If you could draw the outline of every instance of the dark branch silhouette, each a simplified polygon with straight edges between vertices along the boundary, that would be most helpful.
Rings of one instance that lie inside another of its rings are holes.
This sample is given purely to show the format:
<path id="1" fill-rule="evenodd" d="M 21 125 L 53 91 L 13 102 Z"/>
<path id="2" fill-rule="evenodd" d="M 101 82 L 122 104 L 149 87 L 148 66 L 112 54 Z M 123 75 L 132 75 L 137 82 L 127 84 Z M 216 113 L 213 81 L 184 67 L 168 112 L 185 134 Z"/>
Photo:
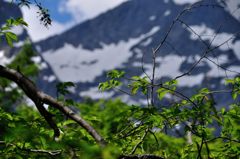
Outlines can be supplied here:
<path id="1" fill-rule="evenodd" d="M 54 98 L 50 96 L 39 90 L 38 89 L 32 81 L 21 73 L 16 71 L 12 69 L 7 68 L 1 65 L 0 66 L 0 77 L 2 77 L 12 81 L 16 83 L 24 92 L 35 104 L 37 108 L 40 113 L 45 119 L 53 130 L 54 130 L 55 136 L 56 137 L 60 136 L 60 132 L 55 122 L 53 121 L 52 116 L 43 106 L 43 104 L 46 104 L 53 107 L 57 109 L 67 116 L 68 117 L 76 122 L 82 127 L 94 138 L 96 142 L 103 146 L 106 144 L 104 138 L 99 135 L 97 131 L 82 118 L 77 114 L 73 112 L 70 108 L 66 106 L 62 103 L 58 101 Z"/>

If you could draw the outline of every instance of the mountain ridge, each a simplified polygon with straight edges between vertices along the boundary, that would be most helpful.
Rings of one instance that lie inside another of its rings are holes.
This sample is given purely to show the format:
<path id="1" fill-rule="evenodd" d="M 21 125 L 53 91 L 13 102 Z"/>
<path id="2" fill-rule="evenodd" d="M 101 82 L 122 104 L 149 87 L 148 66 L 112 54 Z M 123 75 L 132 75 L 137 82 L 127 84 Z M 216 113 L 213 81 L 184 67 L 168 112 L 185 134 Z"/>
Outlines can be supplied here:
<path id="1" fill-rule="evenodd" d="M 120 69 L 126 71 L 128 77 L 133 75 L 144 76 L 142 69 L 142 65 L 146 73 L 151 77 L 152 61 L 152 48 L 156 48 L 164 37 L 174 19 L 180 11 L 187 7 L 190 4 L 178 5 L 171 0 L 167 1 L 152 0 L 150 1 L 142 0 L 128 1 L 113 9 L 102 14 L 95 18 L 77 25 L 63 33 L 34 44 L 43 60 L 54 71 L 46 70 L 42 75 L 45 81 L 58 82 L 58 80 L 65 82 L 69 80 L 76 83 L 76 87 L 71 90 L 73 97 L 78 100 L 83 98 L 89 96 L 96 100 L 102 98 L 112 98 L 119 97 L 126 102 L 135 103 L 146 104 L 147 102 L 142 95 L 138 94 L 137 98 L 133 98 L 118 92 L 110 91 L 103 93 L 98 91 L 98 84 L 106 80 L 106 72 L 115 69 Z M 207 0 L 199 4 L 201 6 L 188 12 L 181 16 L 183 23 L 179 20 L 174 26 L 156 58 L 157 63 L 156 72 L 157 81 L 162 82 L 172 79 L 188 71 L 201 57 L 207 46 L 201 40 L 215 48 L 239 31 L 240 26 L 240 22 L 220 6 L 217 0 Z M 202 87 L 207 87 L 212 90 L 219 89 L 224 89 L 223 82 L 223 78 L 226 77 L 225 71 L 216 65 L 236 71 L 240 70 L 239 51 L 240 45 L 239 34 L 220 47 L 216 48 L 214 52 L 208 55 L 209 60 L 204 59 L 189 75 L 179 79 L 179 91 L 183 92 L 187 95 L 191 95 L 196 90 Z M 223 98 L 219 99 L 219 103 L 224 104 L 229 102 L 230 96 L 228 94 Z M 239 74 L 228 72 L 230 78 Z M 39 86 L 45 88 L 44 81 Z M 54 92 L 48 86 L 47 91 Z M 121 89 L 127 89 L 125 86 Z"/>
<path id="2" fill-rule="evenodd" d="M 41 48 L 42 55 L 50 64 L 59 79 L 66 80 L 70 79 L 78 84 L 74 93 L 85 94 L 94 94 L 93 89 L 97 94 L 97 84 L 105 80 L 105 72 L 115 69 L 123 69 L 130 75 L 144 75 L 141 71 L 141 57 L 145 51 L 144 62 L 144 67 L 149 76 L 151 76 L 152 59 L 150 50 L 158 45 L 168 30 L 170 25 L 179 12 L 189 5 L 177 5 L 172 1 L 167 2 L 155 0 L 148 1 L 142 0 L 131 0 L 93 19 L 78 25 L 60 35 L 38 43 L 35 45 Z M 187 14 L 182 15 L 182 19 L 186 25 L 178 21 L 168 36 L 167 42 L 172 46 L 164 44 L 158 54 L 157 61 L 158 66 L 156 75 L 160 76 L 163 81 L 173 78 L 187 71 L 192 64 L 191 60 L 196 61 L 201 57 L 202 51 L 206 47 L 190 29 L 192 27 L 200 34 L 210 34 L 207 36 L 201 35 L 204 40 L 208 43 L 212 43 L 213 47 L 218 45 L 239 30 L 240 24 L 230 13 L 226 11 L 215 1 L 210 0 L 202 2 L 197 9 L 191 11 Z M 182 90 L 188 94 L 192 94 L 187 89 L 192 87 L 196 89 L 207 80 L 214 82 L 212 89 L 220 87 L 220 79 L 224 77 L 222 72 L 218 73 L 218 68 L 214 68 L 211 62 L 205 61 L 201 66 L 197 66 L 190 76 L 178 80 Z M 239 60 L 235 60 L 233 64 L 225 62 L 238 59 L 239 37 L 229 42 L 230 49 L 225 45 L 217 50 L 219 57 L 223 58 L 222 65 L 233 68 L 239 67 Z M 110 90 L 111 97 L 123 96 L 118 93 L 114 93 Z M 154 27 L 155 31 L 153 34 L 147 35 Z M 133 39 L 137 39 L 137 43 L 133 43 L 129 46 Z M 215 60 L 214 55 L 209 55 L 210 59 Z M 85 80 L 87 76 L 92 77 L 91 80 Z M 176 61 L 174 65 L 171 64 L 172 59 Z M 114 61 L 118 64 L 111 67 Z M 212 42 L 213 35 L 217 35 Z M 57 57 L 60 62 L 54 61 Z M 100 63 L 105 66 L 101 67 Z M 66 78 L 71 76 L 74 78 Z M 125 59 L 120 57 L 125 56 Z M 97 69 L 98 73 L 94 70 Z"/>

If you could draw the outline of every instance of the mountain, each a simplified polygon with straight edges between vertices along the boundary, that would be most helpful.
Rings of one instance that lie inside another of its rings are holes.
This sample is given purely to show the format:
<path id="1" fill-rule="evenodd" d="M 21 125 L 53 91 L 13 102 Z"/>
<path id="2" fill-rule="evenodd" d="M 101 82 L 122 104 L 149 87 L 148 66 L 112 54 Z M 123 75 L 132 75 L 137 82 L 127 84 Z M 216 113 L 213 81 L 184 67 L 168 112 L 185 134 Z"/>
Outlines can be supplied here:
<path id="1" fill-rule="evenodd" d="M 76 83 L 76 87 L 70 90 L 76 100 L 88 96 L 96 100 L 102 98 L 112 98 L 119 97 L 126 102 L 146 104 L 147 102 L 143 96 L 139 95 L 135 98 L 119 92 L 111 91 L 102 93 L 98 91 L 98 83 L 106 80 L 106 72 L 115 69 L 125 70 L 127 78 L 133 75 L 145 76 L 142 70 L 142 56 L 145 73 L 151 76 L 152 62 L 152 48 L 156 48 L 163 39 L 173 21 L 180 12 L 189 5 L 190 0 L 130 0 L 113 9 L 106 12 L 93 19 L 89 20 L 77 25 L 65 32 L 34 44 L 40 55 L 42 61 L 47 64 L 47 69 L 43 69 L 42 80 L 39 85 L 48 92 L 55 86 L 51 83 L 49 84 L 46 80 L 57 82 L 57 80 L 65 82 L 70 81 Z M 182 15 L 180 18 L 186 25 L 180 22 L 176 22 L 164 44 L 157 54 L 156 61 L 156 74 L 158 82 L 163 82 L 173 78 L 186 72 L 200 59 L 206 49 L 206 45 L 202 41 L 215 47 L 232 37 L 228 42 L 216 48 L 211 52 L 207 54 L 209 60 L 205 59 L 196 66 L 190 75 L 178 79 L 179 86 L 178 90 L 189 96 L 195 92 L 200 88 L 207 87 L 212 90 L 226 89 L 223 83 L 226 76 L 230 78 L 239 74 L 236 72 L 240 70 L 240 36 L 233 36 L 240 31 L 240 21 L 232 15 L 228 8 L 228 4 L 218 0 L 206 0 L 202 2 L 199 2 L 197 7 Z M 226 94 L 219 99 L 218 93 L 216 96 L 218 105 L 224 105 L 230 102 L 230 95 Z M 225 71 L 220 68 L 223 67 L 230 71 Z M 198 35 L 203 39 L 199 39 Z"/>
<path id="2" fill-rule="evenodd" d="M 106 72 L 115 69 L 120 69 L 126 71 L 128 77 L 135 75 L 144 75 L 141 68 L 142 55 L 144 54 L 144 67 L 147 74 L 151 76 L 152 60 L 152 54 L 151 50 L 159 44 L 168 30 L 172 22 L 179 12 L 190 4 L 183 4 L 170 0 L 158 1 L 160 0 L 131 0 L 93 19 L 80 24 L 61 34 L 36 43 L 35 46 L 49 64 L 60 81 L 73 81 L 78 85 L 72 92 L 81 96 L 91 96 L 93 99 L 119 97 L 128 102 L 147 103 L 143 98 L 133 98 L 123 94 L 111 91 L 106 93 L 100 93 L 97 88 L 98 84 L 106 79 Z M 202 55 L 206 47 L 194 32 L 201 36 L 202 39 L 213 47 L 217 46 L 235 34 L 240 31 L 240 24 L 238 20 L 232 16 L 228 10 L 221 7 L 215 7 L 223 4 L 210 0 L 199 3 L 200 7 L 196 8 L 185 14 L 180 18 L 189 28 L 178 22 L 174 26 L 166 42 L 158 53 L 156 59 L 157 63 L 156 74 L 159 80 L 164 81 L 171 79 L 186 72 Z M 223 45 L 207 55 L 210 60 L 204 60 L 195 68 L 191 74 L 178 80 L 180 88 L 179 89 L 189 95 L 199 88 L 206 86 L 212 90 L 219 89 L 223 89 L 223 78 L 227 77 L 232 77 L 237 75 L 234 71 L 240 70 L 240 45 L 239 36 L 237 36 Z M 230 97 L 226 95 L 225 98 L 221 98 L 217 101 L 222 104 L 228 102 Z M 233 72 L 226 72 L 219 67 L 215 65 L 215 63 Z"/>
<path id="3" fill-rule="evenodd" d="M 225 4 L 225 10 L 229 12 L 231 14 L 238 20 L 240 21 L 240 9 L 239 11 L 240 5 L 240 1 L 236 0 L 219 0 L 221 4 L 222 3 L 224 6 Z"/>

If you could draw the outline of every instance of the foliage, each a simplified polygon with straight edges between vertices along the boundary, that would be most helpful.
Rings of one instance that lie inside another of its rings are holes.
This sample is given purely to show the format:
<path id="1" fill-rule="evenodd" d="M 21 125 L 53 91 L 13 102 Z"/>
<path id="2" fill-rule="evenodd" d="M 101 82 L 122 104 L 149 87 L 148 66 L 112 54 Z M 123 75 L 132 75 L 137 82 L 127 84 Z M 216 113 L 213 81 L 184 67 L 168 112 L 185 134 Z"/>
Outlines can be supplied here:
<path id="1" fill-rule="evenodd" d="M 179 104 L 173 105 L 160 111 L 154 108 L 142 108 L 138 106 L 130 106 L 123 103 L 120 100 L 108 101 L 101 100 L 97 102 L 90 101 L 86 103 L 79 103 L 74 106 L 80 110 L 80 114 L 100 132 L 108 141 L 109 145 L 103 149 L 97 145 L 90 135 L 74 122 L 59 115 L 55 112 L 58 123 L 57 123 L 62 132 L 61 140 L 55 141 L 53 138 L 53 132 L 35 109 L 25 105 L 20 105 L 14 113 L 9 113 L 1 109 L 0 119 L 5 133 L 1 136 L 1 140 L 6 141 L 5 145 L 1 145 L 1 158 L 19 157 L 20 158 L 34 158 L 39 157 L 50 158 L 52 155 L 46 153 L 32 152 L 33 149 L 51 151 L 59 151 L 58 158 L 70 158 L 74 157 L 89 158 L 116 158 L 120 154 L 131 154 L 135 146 L 138 145 L 134 153 L 139 154 L 155 154 L 167 158 L 195 158 L 198 154 L 201 147 L 201 158 L 234 158 L 240 155 L 240 145 L 239 141 L 240 135 L 240 110 L 239 104 L 233 104 L 229 110 L 222 109 L 216 113 L 211 109 L 209 109 L 210 105 L 207 103 L 196 109 L 187 108 L 186 104 Z M 186 136 L 187 132 L 191 132 L 192 143 L 188 143 Z M 173 130 L 178 131 L 183 134 L 178 137 L 170 134 Z M 183 122 L 192 121 L 197 120 L 189 125 Z M 181 125 L 181 130 L 176 128 Z M 201 115 L 198 114 L 203 111 Z"/>
<path id="2" fill-rule="evenodd" d="M 18 41 L 17 35 L 11 31 L 11 29 L 12 27 L 21 25 L 28 26 L 28 25 L 22 18 L 12 19 L 14 18 L 10 18 L 6 20 L 6 24 L 0 28 L 0 37 L 4 36 L 9 46 L 13 47 L 13 41 Z"/>
<path id="3" fill-rule="evenodd" d="M 20 51 L 14 58 L 11 63 L 7 65 L 10 68 L 15 69 L 26 75 L 34 80 L 35 80 L 38 73 L 38 66 L 30 59 L 35 56 L 36 56 L 36 54 L 33 49 L 30 43 L 25 43 Z M 2 105 L 5 109 L 10 110 L 14 108 L 12 107 L 15 107 L 16 102 L 23 99 L 22 91 L 21 90 L 17 88 L 16 84 L 8 80 L 1 78 L 0 79 L 0 83 L 1 87 L 0 89 L 2 93 L 0 93 L 0 101 Z"/>
<path id="4" fill-rule="evenodd" d="M 106 159 L 117 158 L 122 154 L 126 155 L 141 154 L 153 154 L 166 158 L 176 159 L 180 158 L 184 159 L 193 158 L 239 158 L 240 154 L 240 103 L 237 102 L 237 98 L 240 93 L 240 78 L 227 79 L 226 82 L 231 88 L 233 103 L 219 110 L 215 108 L 215 102 L 211 92 L 208 88 L 203 88 L 189 98 L 177 90 L 177 79 L 175 79 L 158 84 L 154 84 L 154 78 L 135 76 L 129 78 L 125 78 L 125 72 L 116 70 L 112 70 L 107 74 L 108 80 L 99 84 L 99 89 L 103 91 L 111 89 L 119 89 L 125 83 L 121 80 L 129 80 L 127 87 L 129 88 L 130 95 L 135 95 L 139 92 L 144 95 L 153 99 L 155 94 L 160 102 L 168 95 L 180 97 L 178 100 L 171 103 L 167 106 L 163 106 L 159 103 L 152 103 L 146 106 L 128 105 L 122 102 L 118 99 L 105 101 L 105 100 L 94 101 L 90 100 L 80 103 L 64 98 L 69 93 L 68 88 L 75 85 L 71 82 L 64 82 L 57 85 L 59 96 L 58 100 L 70 106 L 72 110 L 78 113 L 85 119 L 99 132 L 104 136 L 108 144 L 104 147 L 99 146 L 89 133 L 83 129 L 75 122 L 67 118 L 49 104 L 48 109 L 54 115 L 53 117 L 61 131 L 61 136 L 55 140 L 53 131 L 35 108 L 25 103 L 21 90 L 12 85 L 11 81 L 0 79 L 1 88 L 0 97 L 0 158 L 73 158 L 101 158 Z M 26 44 L 8 67 L 15 69 L 34 80 L 37 75 L 38 69 L 31 59 L 35 54 L 30 44 Z M 0 29 L 0 35 L 5 37 L 9 45 L 13 46 L 12 42 L 17 40 L 17 36 L 9 30 L 14 26 L 27 24 L 21 19 L 8 19 L 5 26 Z M 41 20 L 45 25 L 51 23 L 48 11 L 43 9 L 39 3 L 36 3 L 40 10 Z M 18 4 L 30 7 L 31 1 L 20 0 Z"/>

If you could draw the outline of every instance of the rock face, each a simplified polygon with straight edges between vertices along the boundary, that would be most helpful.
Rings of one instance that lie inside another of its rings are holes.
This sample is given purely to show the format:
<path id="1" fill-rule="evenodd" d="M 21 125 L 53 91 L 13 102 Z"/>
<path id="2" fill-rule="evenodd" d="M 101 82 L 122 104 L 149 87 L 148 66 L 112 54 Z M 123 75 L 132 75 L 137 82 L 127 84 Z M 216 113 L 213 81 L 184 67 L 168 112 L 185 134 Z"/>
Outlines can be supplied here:
<path id="1" fill-rule="evenodd" d="M 45 70 L 45 74 L 52 75 L 51 68 L 55 77 L 61 81 L 70 81 L 75 82 L 77 86 L 72 91 L 76 98 L 80 98 L 88 95 L 94 99 L 120 97 L 125 101 L 144 104 L 147 101 L 140 95 L 136 98 L 130 97 L 121 93 L 111 91 L 104 93 L 99 92 L 97 88 L 98 84 L 106 79 L 106 72 L 115 69 L 120 69 L 126 71 L 128 77 L 135 75 L 143 76 L 145 75 L 142 71 L 142 56 L 143 58 L 143 67 L 147 75 L 151 76 L 152 62 L 152 48 L 156 48 L 163 39 L 173 21 L 180 11 L 189 6 L 188 0 L 183 1 L 177 0 L 132 0 L 126 2 L 115 8 L 93 19 L 80 24 L 61 34 L 39 42 L 35 44 L 36 48 L 50 68 Z M 217 47 L 211 52 L 206 55 L 209 60 L 205 59 L 197 65 L 190 75 L 178 79 L 179 89 L 187 95 L 194 93 L 198 88 L 207 87 L 212 90 L 219 89 L 223 89 L 224 77 L 235 77 L 240 70 L 240 36 L 234 34 L 240 31 L 240 21 L 230 13 L 229 9 L 222 8 L 228 5 L 221 1 L 213 0 L 208 0 L 197 4 L 199 6 L 184 14 L 180 17 L 180 21 L 176 22 L 164 44 L 157 54 L 156 61 L 156 77 L 158 81 L 165 81 L 171 79 L 188 71 L 201 57 L 207 49 L 207 44 L 212 48 Z M 230 102 L 230 95 L 226 95 L 217 101 L 221 105 Z M 232 70 L 232 72 L 222 70 L 216 64 L 229 70 Z M 228 39 L 228 43 L 222 43 Z M 216 46 L 222 44 L 220 48 Z"/>

